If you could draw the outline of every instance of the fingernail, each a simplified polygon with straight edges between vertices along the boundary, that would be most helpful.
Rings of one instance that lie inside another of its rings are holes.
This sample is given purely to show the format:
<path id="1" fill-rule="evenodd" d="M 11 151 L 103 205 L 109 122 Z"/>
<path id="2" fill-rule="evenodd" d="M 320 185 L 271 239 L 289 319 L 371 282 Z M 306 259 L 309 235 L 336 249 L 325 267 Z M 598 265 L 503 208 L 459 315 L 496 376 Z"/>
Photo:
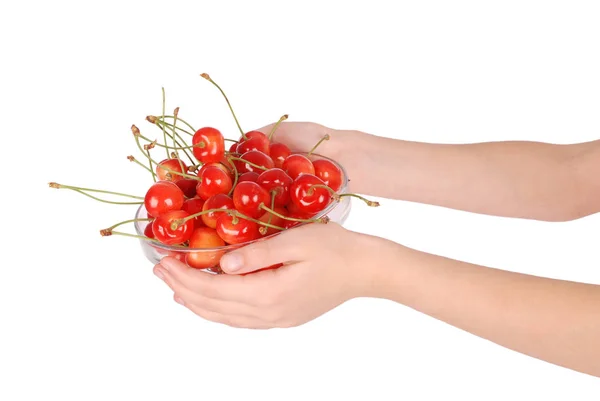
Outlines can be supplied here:
<path id="1" fill-rule="evenodd" d="M 179 297 L 175 297 L 174 300 L 179 304 L 183 306 L 185 306 L 185 305 L 184 301 L 180 298 Z"/>
<path id="2" fill-rule="evenodd" d="M 153 271 L 156 276 L 162 280 L 164 280 L 164 275 L 160 268 L 159 267 L 155 267 Z"/>
<path id="3" fill-rule="evenodd" d="M 236 271 L 242 268 L 243 264 L 243 257 L 239 254 L 235 253 L 231 253 L 225 255 L 221 258 L 220 265 L 222 269 L 231 272 Z"/>

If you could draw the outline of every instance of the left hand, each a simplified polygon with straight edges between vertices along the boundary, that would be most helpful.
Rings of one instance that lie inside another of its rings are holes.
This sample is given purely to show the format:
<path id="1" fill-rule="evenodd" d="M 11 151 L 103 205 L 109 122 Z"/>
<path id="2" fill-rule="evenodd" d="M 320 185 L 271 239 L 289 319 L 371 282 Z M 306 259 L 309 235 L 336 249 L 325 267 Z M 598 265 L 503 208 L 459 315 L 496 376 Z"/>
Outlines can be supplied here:
<path id="1" fill-rule="evenodd" d="M 375 272 L 378 263 L 372 259 L 374 255 L 384 256 L 385 240 L 349 231 L 334 223 L 323 224 L 313 223 L 283 232 L 272 238 L 248 245 L 225 255 L 221 261 L 221 268 L 228 274 L 214 275 L 191 268 L 175 259 L 167 257 L 154 267 L 154 271 L 174 292 L 175 300 L 205 319 L 235 327 L 254 328 L 292 327 L 300 325 L 316 318 L 352 298 L 370 295 L 376 285 Z M 278 263 L 285 263 L 281 268 L 242 275 Z"/>

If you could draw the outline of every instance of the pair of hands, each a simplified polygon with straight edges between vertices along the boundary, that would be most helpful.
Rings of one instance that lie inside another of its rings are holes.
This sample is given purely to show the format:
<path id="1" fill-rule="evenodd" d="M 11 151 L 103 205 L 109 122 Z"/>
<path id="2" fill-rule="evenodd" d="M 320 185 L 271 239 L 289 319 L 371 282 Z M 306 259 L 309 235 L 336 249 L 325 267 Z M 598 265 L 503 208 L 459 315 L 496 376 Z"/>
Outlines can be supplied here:
<path id="1" fill-rule="evenodd" d="M 199 316 L 208 320 L 236 327 L 264 329 L 275 327 L 292 327 L 308 322 L 352 298 L 369 295 L 374 282 L 369 270 L 364 268 L 371 263 L 367 257 L 377 239 L 349 231 L 334 223 L 306 225 L 283 232 L 272 238 L 249 245 L 225 255 L 220 264 L 226 275 L 212 275 L 189 267 L 175 259 L 167 257 L 154 267 L 154 273 L 173 290 L 175 301 L 183 305 Z M 329 134 L 331 139 L 323 143 L 318 152 L 338 160 L 343 152 L 341 144 L 350 138 L 342 131 L 334 131 L 320 125 L 311 123 L 282 123 L 276 134 L 276 141 L 285 143 L 293 151 L 309 151 L 324 135 Z M 277 263 L 285 264 L 278 269 L 246 274 Z M 272 126 L 266 126 L 260 130 L 268 133 Z"/>

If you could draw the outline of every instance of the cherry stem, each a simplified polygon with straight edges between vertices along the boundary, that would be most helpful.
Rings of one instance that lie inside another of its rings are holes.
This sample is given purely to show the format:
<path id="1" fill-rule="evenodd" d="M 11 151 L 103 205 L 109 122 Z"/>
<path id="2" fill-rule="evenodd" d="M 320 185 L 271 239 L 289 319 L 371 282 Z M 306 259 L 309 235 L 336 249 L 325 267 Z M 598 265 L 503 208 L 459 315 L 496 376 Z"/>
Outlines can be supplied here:
<path id="1" fill-rule="evenodd" d="M 236 160 L 244 162 L 253 167 L 263 170 L 268 170 L 268 168 L 252 163 L 244 159 L 236 157 L 231 157 L 228 159 L 232 160 Z"/>
<path id="2" fill-rule="evenodd" d="M 320 139 L 317 143 L 308 153 L 308 157 L 310 157 L 312 154 L 322 142 L 330 139 L 330 138 L 329 134 L 326 134 L 325 136 Z"/>
<path id="3" fill-rule="evenodd" d="M 315 184 L 310 187 L 307 192 L 308 197 L 314 195 L 314 188 L 320 188 L 327 189 L 331 194 L 333 199 L 338 200 L 342 197 L 348 196 L 357 198 L 365 202 L 368 206 L 372 207 L 376 207 L 381 206 L 379 202 L 369 200 L 359 195 L 350 193 L 340 194 L 336 193 L 333 189 L 326 185 L 319 184 Z"/>
<path id="4" fill-rule="evenodd" d="M 174 111 L 174 115 L 173 132 L 173 136 L 171 137 L 173 140 L 173 149 L 175 149 L 176 145 L 175 137 L 176 133 L 175 129 L 177 121 L 177 119 L 179 111 L 179 107 L 176 107 Z M 183 164 L 176 150 L 174 152 L 175 157 L 178 161 L 182 172 L 186 172 L 187 170 L 185 169 Z"/>
<path id="5" fill-rule="evenodd" d="M 144 236 L 115 231 L 114 231 L 106 229 L 104 230 L 100 230 L 100 234 L 103 236 L 119 235 L 128 237 L 135 238 L 142 240 L 156 243 L 160 245 L 165 245 L 158 240 Z M 189 247 L 174 245 L 170 245 L 170 247 L 185 249 Z"/>
<path id="6" fill-rule="evenodd" d="M 174 132 L 174 136 L 167 132 L 167 136 L 174 139 L 178 146 L 175 150 L 182 150 L 187 156 L 191 163 L 194 163 L 194 160 L 187 151 L 187 149 L 190 149 L 195 146 L 189 146 L 183 138 L 176 132 Z M 176 129 L 181 130 L 181 128 L 165 122 L 164 124 L 168 127 Z M 155 125 L 164 130 L 164 127 L 159 120 L 156 120 Z M 151 140 L 145 137 L 142 138 L 151 142 Z M 163 145 L 157 144 L 157 146 L 166 147 Z M 148 119 L 151 117 L 155 118 L 157 117 L 149 116 L 146 118 Z M 177 141 L 174 137 L 178 138 L 181 142 Z M 183 120 L 179 119 L 178 121 L 182 122 Z M 167 150 L 170 148 L 166 145 Z M 148 121 L 154 121 L 153 119 Z M 183 131 L 187 133 L 187 131 L 182 130 Z"/>
<path id="7" fill-rule="evenodd" d="M 302 219 L 285 216 L 271 209 L 264 205 L 264 203 L 261 203 L 259 207 L 267 212 L 268 212 L 276 216 L 285 220 L 298 222 L 311 223 L 327 223 L 330 219 L 326 216 L 321 217 L 314 219 Z"/>
<path id="8" fill-rule="evenodd" d="M 171 223 L 171 229 L 174 230 L 178 229 L 180 226 L 190 220 L 203 215 L 211 213 L 222 212 L 230 215 L 236 217 L 245 219 L 256 223 L 262 225 L 275 229 L 284 230 L 284 228 L 278 226 L 263 222 L 259 220 L 250 217 L 236 210 L 232 209 L 210 209 L 190 215 L 184 218 L 173 220 Z"/>
<path id="9" fill-rule="evenodd" d="M 232 187 L 229 192 L 230 197 L 231 196 L 238 182 L 239 176 L 239 175 L 236 165 L 235 167 L 235 163 L 232 162 L 232 158 L 228 158 L 227 160 L 229 161 L 233 168 L 234 174 L 234 179 Z"/>
<path id="10" fill-rule="evenodd" d="M 113 229 L 114 229 L 122 225 L 129 224 L 127 223 L 132 223 L 140 221 L 151 221 L 154 219 L 150 218 L 141 218 L 139 219 L 133 219 L 127 220 L 117 223 L 110 227 L 106 229 L 102 230 L 103 232 L 104 230 L 111 231 L 112 233 Z"/>
<path id="11" fill-rule="evenodd" d="M 146 151 L 146 156 L 148 160 L 150 168 L 149 166 L 149 168 L 152 175 L 153 181 L 155 182 L 157 181 L 157 177 L 152 164 L 152 160 L 150 154 L 150 149 L 149 147 Z"/>
<path id="12" fill-rule="evenodd" d="M 186 174 L 186 173 L 176 171 L 164 166 L 158 164 L 159 163 L 152 159 L 149 153 L 149 150 L 147 150 L 147 157 L 150 162 L 156 164 L 158 169 L 160 168 L 170 173 L 184 177 L 199 180 L 199 177 Z M 139 141 L 140 136 L 139 129 L 133 124 L 132 129 L 137 146 L 143 154 L 144 152 Z"/>
<path id="13" fill-rule="evenodd" d="M 136 196 L 125 194 L 109 191 L 77 187 L 55 183 L 56 182 L 52 182 L 48 184 L 51 188 L 60 189 L 67 189 L 81 194 L 89 197 L 96 200 L 104 203 L 124 205 L 139 205 L 144 202 L 121 202 L 113 201 L 102 199 L 87 193 L 85 191 L 101 193 L 109 194 L 127 197 L 135 199 L 143 200 L 145 198 Z"/>
<path id="14" fill-rule="evenodd" d="M 254 222 L 262 226 L 259 230 L 264 236 L 264 234 L 261 229 L 264 227 L 267 227 L 280 230 L 285 230 L 285 228 L 281 227 L 271 224 L 268 222 L 263 222 L 259 220 L 250 217 L 236 210 L 230 210 L 227 210 L 228 214 L 233 215 L 246 220 Z"/>
<path id="15" fill-rule="evenodd" d="M 162 114 L 161 121 L 163 121 L 164 122 L 166 97 L 164 87 L 162 87 Z M 167 144 L 167 136 L 166 131 L 164 123 L 161 127 L 163 132 L 164 142 L 166 150 L 167 156 L 167 160 L 169 157 L 169 148 Z"/>
<path id="16" fill-rule="evenodd" d="M 127 158 L 129 161 L 134 162 L 152 174 L 154 178 L 154 172 L 146 166 L 136 159 L 135 160 L 134 156 L 130 155 L 131 156 L 127 156 Z"/>
<path id="17" fill-rule="evenodd" d="M 226 141 L 232 142 L 239 143 L 239 141 L 231 139 L 224 138 L 225 142 Z"/>
<path id="18" fill-rule="evenodd" d="M 202 73 L 201 76 L 202 77 L 212 83 L 221 93 L 226 101 L 233 116 L 237 126 L 241 134 L 243 139 L 246 140 L 247 138 L 239 123 L 237 118 L 231 105 L 230 102 L 224 92 L 218 84 L 215 83 L 207 73 Z"/>
<path id="19" fill-rule="evenodd" d="M 175 117 L 167 115 L 163 116 L 163 120 L 161 121 L 155 116 L 150 115 L 146 117 L 147 118 L 145 119 L 154 124 L 161 123 L 170 126 L 171 124 L 164 121 L 164 118 L 169 118 L 173 119 Z M 189 123 L 184 120 L 180 118 L 178 118 L 179 121 L 188 127 L 193 131 L 192 133 L 182 128 L 177 127 L 177 129 L 190 135 L 193 136 L 196 131 L 196 129 L 189 124 Z"/>
<path id="20" fill-rule="evenodd" d="M 270 132 L 268 136 L 269 141 L 271 141 L 274 134 L 277 129 L 282 122 L 288 118 L 288 115 L 286 114 L 284 115 L 283 115 L 273 127 Z"/>

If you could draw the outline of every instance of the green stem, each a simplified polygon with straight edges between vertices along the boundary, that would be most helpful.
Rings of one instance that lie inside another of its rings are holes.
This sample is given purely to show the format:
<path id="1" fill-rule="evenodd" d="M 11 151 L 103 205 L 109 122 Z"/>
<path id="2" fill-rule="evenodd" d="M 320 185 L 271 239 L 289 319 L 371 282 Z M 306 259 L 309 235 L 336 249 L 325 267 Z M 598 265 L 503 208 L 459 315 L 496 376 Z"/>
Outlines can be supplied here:
<path id="1" fill-rule="evenodd" d="M 230 157 L 229 160 L 236 160 L 244 162 L 251 166 L 257 168 L 257 169 L 266 170 L 264 171 L 268 170 L 268 168 L 252 163 L 244 159 L 236 157 Z"/>
<path id="2" fill-rule="evenodd" d="M 107 236 L 116 235 L 128 237 L 135 238 L 146 241 L 153 242 L 160 245 L 165 245 L 156 239 L 138 235 L 121 232 L 116 231 L 112 231 L 100 230 L 101 235 L 103 236 Z M 189 248 L 185 246 L 174 245 L 170 245 L 170 247 L 185 249 Z"/>
<path id="3" fill-rule="evenodd" d="M 226 141 L 232 142 L 239 143 L 239 141 L 231 139 L 224 138 L 225 142 Z"/>
<path id="4" fill-rule="evenodd" d="M 154 143 L 155 145 L 156 146 L 165 148 L 173 150 L 180 150 L 184 152 L 192 164 L 196 163 L 195 162 L 195 161 L 189 154 L 186 150 L 195 147 L 199 147 L 196 145 L 192 145 L 188 146 L 185 142 L 183 143 L 187 146 L 182 146 L 180 142 L 176 140 L 175 141 L 175 142 L 178 146 L 174 148 L 170 147 L 165 147 L 165 145 L 160 144 L 153 140 L 152 140 L 145 136 L 140 133 L 139 137 L 150 143 Z M 167 132 L 167 136 L 173 139 L 172 135 L 168 133 Z M 177 137 L 179 137 L 180 138 L 178 134 Z"/>
<path id="5" fill-rule="evenodd" d="M 149 166 L 146 166 L 132 156 L 129 156 L 127 157 L 129 161 L 134 162 L 149 172 L 154 176 L 154 172 L 147 167 Z"/>
<path id="6" fill-rule="evenodd" d="M 151 158 L 148 150 L 148 154 L 147 156 L 150 161 L 151 162 L 155 164 L 160 168 L 166 171 L 176 175 L 180 175 L 180 176 L 197 180 L 199 180 L 199 177 L 186 174 L 186 173 L 176 171 L 164 166 L 158 166 L 160 165 L 156 161 Z M 140 144 L 139 139 L 139 135 L 134 135 L 138 148 L 144 153 L 144 151 Z"/>
<path id="7" fill-rule="evenodd" d="M 140 205 L 144 203 L 145 202 L 119 202 L 102 199 L 87 193 L 81 190 L 77 189 L 73 189 L 67 188 L 75 192 L 77 192 L 93 199 L 104 203 L 120 205 Z"/>
<path id="8" fill-rule="evenodd" d="M 177 118 L 179 110 L 178 106 L 174 111 L 173 135 L 172 137 L 174 149 L 176 147 L 175 134 L 176 134 L 175 127 L 177 122 Z M 187 172 L 186 168 L 184 168 L 184 166 L 176 150 L 174 152 L 177 159 L 179 163 L 181 171 L 183 172 Z"/>
<path id="9" fill-rule="evenodd" d="M 354 197 L 359 199 L 365 202 L 368 206 L 372 207 L 376 207 L 381 206 L 379 202 L 369 200 L 359 195 L 350 193 L 340 194 L 336 193 L 333 189 L 326 185 L 318 184 L 314 184 L 307 190 L 307 195 L 311 196 L 314 192 L 313 188 L 322 188 L 328 190 L 332 196 L 333 199 L 338 200 L 342 197 Z"/>
<path id="10" fill-rule="evenodd" d="M 164 123 L 165 109 L 166 99 L 164 87 L 162 87 L 162 122 Z M 167 143 L 167 136 L 165 127 L 163 123 L 162 128 L 165 146 L 167 155 L 167 160 L 170 156 L 169 153 L 169 149 Z"/>
<path id="11" fill-rule="evenodd" d="M 271 193 L 271 200 L 270 207 L 273 211 L 274 210 L 275 202 L 276 190 L 272 190 Z M 275 214 L 269 213 L 267 224 L 270 224 L 274 215 Z M 262 235 L 265 235 L 267 231 L 268 230 L 263 230 L 263 228 L 259 229 Z"/>
<path id="12" fill-rule="evenodd" d="M 112 232 L 113 229 L 125 224 L 132 223 L 140 221 L 151 221 L 154 219 L 150 218 L 142 218 L 138 219 L 132 219 L 120 222 L 106 229 Z"/>
<path id="13" fill-rule="evenodd" d="M 230 102 L 224 92 L 219 85 L 214 82 L 208 74 L 204 73 L 200 75 L 205 79 L 212 83 L 221 93 L 225 99 L 233 116 L 239 130 L 241 134 L 243 139 L 246 140 L 247 138 L 239 123 L 237 118 L 231 105 Z"/>
<path id="14" fill-rule="evenodd" d="M 286 114 L 285 113 L 273 127 L 270 132 L 268 136 L 269 141 L 271 142 L 272 140 L 272 138 L 276 130 L 281 123 L 282 122 L 288 118 L 288 115 Z"/>
<path id="15" fill-rule="evenodd" d="M 239 176 L 239 174 L 237 168 L 233 162 L 231 158 L 228 158 L 229 163 L 232 165 L 234 173 L 234 178 L 232 187 L 229 192 L 230 197 L 231 196 L 238 182 Z"/>
<path id="16" fill-rule="evenodd" d="M 327 134 L 322 138 L 321 138 L 313 148 L 309 151 L 307 156 L 310 157 L 312 154 L 323 141 L 327 140 L 331 139 L 330 138 L 329 134 Z"/>
<path id="17" fill-rule="evenodd" d="M 51 188 L 60 189 L 66 189 L 82 191 L 86 191 L 100 193 L 115 195 L 136 199 L 144 200 L 144 197 L 137 196 L 126 194 L 111 191 L 101 190 L 89 188 L 78 187 L 51 182 L 49 185 Z"/>
<path id="18" fill-rule="evenodd" d="M 265 227 L 267 227 L 280 230 L 285 230 L 285 228 L 281 227 L 265 222 L 255 219 L 243 214 L 240 212 L 236 210 L 227 210 L 228 214 L 236 216 L 256 223 Z"/>
<path id="19" fill-rule="evenodd" d="M 264 205 L 264 203 L 260 203 L 260 208 L 282 219 L 290 221 L 309 223 L 325 223 L 329 221 L 329 218 L 325 216 L 320 218 L 312 219 L 302 219 L 285 216 Z"/>
<path id="20" fill-rule="evenodd" d="M 152 161 L 150 154 L 150 150 L 148 148 L 146 151 L 146 156 L 148 160 L 150 168 L 149 169 L 152 175 L 153 181 L 155 182 L 157 181 L 157 177 L 155 172 L 153 168 Z M 143 153 L 143 149 L 141 149 L 142 151 Z"/>
<path id="21" fill-rule="evenodd" d="M 178 118 L 179 121 L 188 127 L 194 132 L 192 133 L 191 133 L 187 131 L 182 128 L 177 128 L 181 131 L 189 134 L 190 135 L 194 135 L 194 134 L 196 131 L 196 129 L 189 124 L 189 123 L 184 120 L 180 118 Z M 173 119 L 175 117 L 168 115 L 170 116 L 165 115 L 164 118 L 169 118 Z M 163 123 L 168 125 L 172 125 L 168 123 L 163 121 Z"/>

